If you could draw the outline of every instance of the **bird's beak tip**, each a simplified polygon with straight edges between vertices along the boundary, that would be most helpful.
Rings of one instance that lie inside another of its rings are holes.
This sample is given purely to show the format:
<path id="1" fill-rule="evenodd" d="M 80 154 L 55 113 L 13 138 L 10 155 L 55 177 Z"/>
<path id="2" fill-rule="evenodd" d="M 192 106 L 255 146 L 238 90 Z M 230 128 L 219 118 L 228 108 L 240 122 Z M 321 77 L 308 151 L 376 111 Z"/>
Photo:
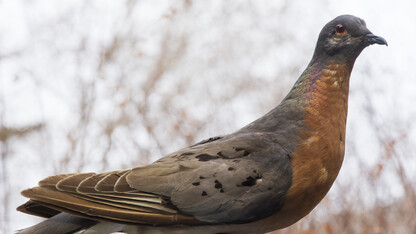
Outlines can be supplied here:
<path id="1" fill-rule="evenodd" d="M 365 35 L 366 40 L 369 45 L 377 44 L 384 45 L 388 46 L 388 44 L 386 40 L 384 38 L 370 33 L 370 34 Z"/>

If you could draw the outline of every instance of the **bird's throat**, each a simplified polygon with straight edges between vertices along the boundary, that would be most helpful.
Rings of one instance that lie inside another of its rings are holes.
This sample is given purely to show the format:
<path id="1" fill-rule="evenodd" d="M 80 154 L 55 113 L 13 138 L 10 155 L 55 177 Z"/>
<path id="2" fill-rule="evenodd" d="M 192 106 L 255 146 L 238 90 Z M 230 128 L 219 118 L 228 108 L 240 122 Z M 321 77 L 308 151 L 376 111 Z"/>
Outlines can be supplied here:
<path id="1" fill-rule="evenodd" d="M 306 115 L 310 115 L 309 117 L 315 116 L 318 118 L 333 118 L 333 116 L 345 115 L 346 118 L 348 103 L 349 80 L 352 67 L 344 64 L 338 64 L 333 62 L 328 65 L 323 67 L 319 72 L 315 73 L 315 76 L 306 77 L 304 82 L 310 84 L 308 90 L 304 90 L 303 94 L 305 99 L 308 100 L 306 104 Z"/>

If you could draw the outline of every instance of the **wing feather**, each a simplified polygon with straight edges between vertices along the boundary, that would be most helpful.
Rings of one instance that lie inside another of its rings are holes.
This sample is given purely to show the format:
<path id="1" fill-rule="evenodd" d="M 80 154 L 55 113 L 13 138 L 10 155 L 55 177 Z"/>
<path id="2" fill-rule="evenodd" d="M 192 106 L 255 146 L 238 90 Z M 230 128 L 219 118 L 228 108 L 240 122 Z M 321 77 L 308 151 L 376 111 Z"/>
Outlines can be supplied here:
<path id="1" fill-rule="evenodd" d="M 119 171 L 114 173 L 110 173 L 108 174 L 98 182 L 95 186 L 95 190 L 101 192 L 114 192 L 115 188 L 115 185 L 120 177 L 125 174 L 129 172 L 131 170 L 122 170 L 124 171 Z"/>
<path id="2" fill-rule="evenodd" d="M 168 205 L 161 197 L 155 195 L 138 192 L 137 194 L 131 193 L 105 193 L 105 194 L 97 192 L 93 193 L 85 193 L 61 191 L 51 187 L 51 183 L 47 183 L 45 187 L 37 187 L 22 191 L 22 195 L 31 199 L 29 202 L 19 207 L 20 211 L 45 217 L 49 217 L 59 212 L 66 212 L 93 219 L 102 220 L 102 219 L 128 223 L 134 223 L 166 225 L 175 222 L 186 224 L 191 224 L 203 223 L 190 216 L 184 215 Z M 65 186 L 73 188 L 74 186 Z"/>
<path id="3" fill-rule="evenodd" d="M 60 177 L 62 176 L 58 176 L 59 180 L 60 179 L 55 185 L 56 189 L 67 192 L 76 192 L 79 185 L 83 181 L 88 178 L 92 176 L 96 175 L 96 173 L 81 173 L 77 174 L 73 174 L 63 178 Z"/>
<path id="4" fill-rule="evenodd" d="M 161 213 L 173 214 L 178 213 L 178 211 L 165 207 L 161 204 L 150 202 L 119 198 L 109 197 L 105 197 L 97 196 L 86 194 L 72 194 L 73 196 L 89 201 L 110 206 L 126 209 L 151 213 Z"/>
<path id="5" fill-rule="evenodd" d="M 114 191 L 117 192 L 122 193 L 131 191 L 133 189 L 128 183 L 126 179 L 127 175 L 132 171 L 130 170 L 128 171 L 127 171 L 119 177 L 117 181 L 115 182 L 114 187 Z"/>
<path id="6" fill-rule="evenodd" d="M 174 223 L 179 220 L 185 224 L 191 224 L 202 223 L 189 216 L 178 214 L 168 214 L 152 213 L 115 207 L 102 204 L 79 198 L 67 193 L 40 187 L 30 189 L 22 191 L 22 194 L 27 197 L 31 197 L 31 199 L 36 201 L 39 200 L 41 205 L 48 204 L 47 207 L 63 212 L 73 213 L 92 219 L 102 220 L 103 219 L 129 223 L 152 224 L 165 225 Z"/>
<path id="7" fill-rule="evenodd" d="M 61 174 L 48 177 L 38 182 L 38 186 L 43 187 L 51 187 L 55 188 L 56 184 L 60 181 L 71 176 L 76 175 L 78 174 L 76 173 L 73 173 L 69 174 Z"/>

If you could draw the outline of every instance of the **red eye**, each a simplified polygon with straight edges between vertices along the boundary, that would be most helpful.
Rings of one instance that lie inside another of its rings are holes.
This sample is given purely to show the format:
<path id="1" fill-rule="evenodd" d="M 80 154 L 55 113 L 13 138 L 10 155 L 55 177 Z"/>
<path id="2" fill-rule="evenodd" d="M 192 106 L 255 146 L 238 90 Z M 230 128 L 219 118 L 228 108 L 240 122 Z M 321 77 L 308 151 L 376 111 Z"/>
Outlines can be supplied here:
<path id="1" fill-rule="evenodd" d="M 342 24 L 338 24 L 336 27 L 336 32 L 339 34 L 341 34 L 345 32 L 345 28 Z"/>

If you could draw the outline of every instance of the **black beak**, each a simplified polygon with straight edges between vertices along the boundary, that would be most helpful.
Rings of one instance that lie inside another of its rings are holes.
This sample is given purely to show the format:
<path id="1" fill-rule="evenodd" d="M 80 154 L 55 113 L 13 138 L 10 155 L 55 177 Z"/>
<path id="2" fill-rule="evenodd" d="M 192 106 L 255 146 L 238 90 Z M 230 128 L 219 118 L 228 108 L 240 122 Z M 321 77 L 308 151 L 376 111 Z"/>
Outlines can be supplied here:
<path id="1" fill-rule="evenodd" d="M 377 44 L 384 45 L 388 46 L 388 45 L 387 41 L 383 38 L 379 36 L 377 36 L 373 34 L 367 34 L 366 36 L 365 34 L 365 39 L 368 44 L 370 45 Z"/>

